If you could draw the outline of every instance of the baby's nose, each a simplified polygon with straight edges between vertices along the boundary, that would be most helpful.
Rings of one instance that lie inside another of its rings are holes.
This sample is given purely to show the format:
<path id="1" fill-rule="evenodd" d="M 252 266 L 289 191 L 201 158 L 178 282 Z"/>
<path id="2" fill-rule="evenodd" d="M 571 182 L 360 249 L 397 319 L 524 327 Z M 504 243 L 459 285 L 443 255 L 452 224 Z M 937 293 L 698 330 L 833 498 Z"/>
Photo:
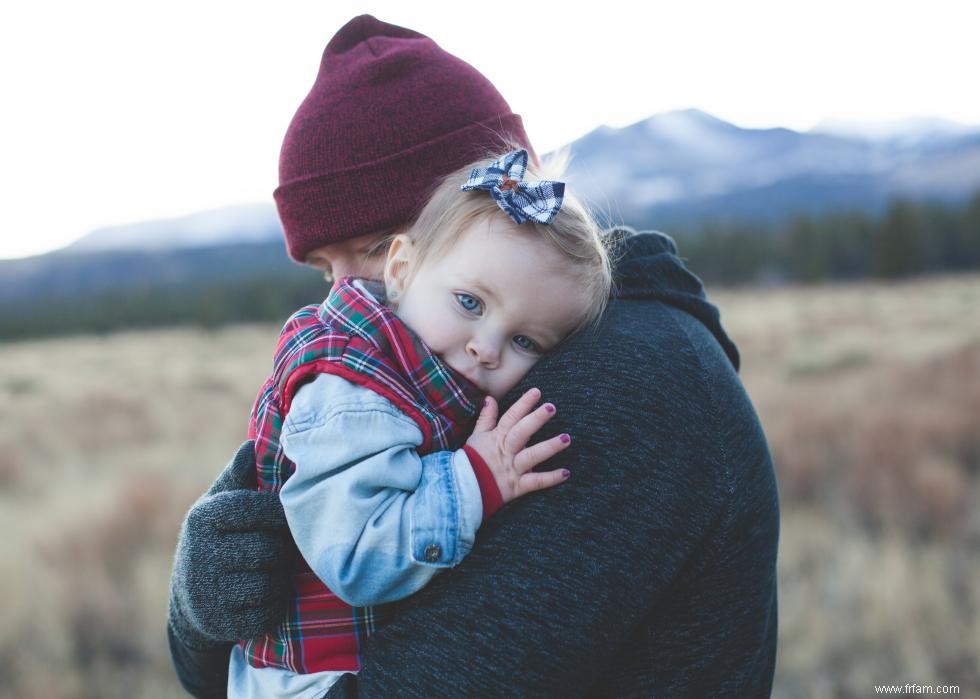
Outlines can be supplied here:
<path id="1" fill-rule="evenodd" d="M 475 338 L 469 342 L 467 348 L 468 354 L 481 364 L 489 368 L 495 368 L 499 364 L 500 356 L 499 344 L 484 338 Z"/>

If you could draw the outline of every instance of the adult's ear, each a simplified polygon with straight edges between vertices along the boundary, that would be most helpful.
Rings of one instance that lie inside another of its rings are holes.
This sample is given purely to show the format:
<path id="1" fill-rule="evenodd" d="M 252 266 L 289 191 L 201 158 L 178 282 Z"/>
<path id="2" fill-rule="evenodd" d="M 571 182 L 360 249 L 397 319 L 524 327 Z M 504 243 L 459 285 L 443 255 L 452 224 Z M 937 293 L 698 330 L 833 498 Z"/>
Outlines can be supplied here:
<path id="1" fill-rule="evenodd" d="M 397 304 L 397 300 L 406 290 L 411 277 L 415 260 L 415 248 L 412 240 L 406 234 L 397 234 L 389 246 L 384 268 L 384 280 L 388 301 L 393 304 Z"/>

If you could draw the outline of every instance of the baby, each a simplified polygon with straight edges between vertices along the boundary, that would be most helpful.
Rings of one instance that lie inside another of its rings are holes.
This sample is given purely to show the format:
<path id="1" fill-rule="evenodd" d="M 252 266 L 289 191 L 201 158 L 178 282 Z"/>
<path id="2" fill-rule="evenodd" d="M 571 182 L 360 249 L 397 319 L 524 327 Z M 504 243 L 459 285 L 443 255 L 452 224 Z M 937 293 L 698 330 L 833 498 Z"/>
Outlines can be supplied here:
<path id="1" fill-rule="evenodd" d="M 433 194 L 410 230 L 391 239 L 381 281 L 342 278 L 321 305 L 302 308 L 283 326 L 271 375 L 260 392 L 251 417 L 260 489 L 278 490 L 298 552 L 292 599 L 280 626 L 269 635 L 244 641 L 232 651 L 228 694 L 233 697 L 320 697 L 344 673 L 359 670 L 359 643 L 383 623 L 390 603 L 421 589 L 441 570 L 457 565 L 472 548 L 477 528 L 501 506 L 519 496 L 559 484 L 570 475 L 566 470 L 533 473 L 531 469 L 570 445 L 570 436 L 563 434 L 527 447 L 532 436 L 556 413 L 550 402 L 537 407 L 540 391 L 527 390 L 498 421 L 496 401 L 514 387 L 540 358 L 600 317 L 609 294 L 612 273 L 595 225 L 580 203 L 565 195 L 563 182 L 525 180 L 528 152 L 517 150 L 449 175 Z"/>

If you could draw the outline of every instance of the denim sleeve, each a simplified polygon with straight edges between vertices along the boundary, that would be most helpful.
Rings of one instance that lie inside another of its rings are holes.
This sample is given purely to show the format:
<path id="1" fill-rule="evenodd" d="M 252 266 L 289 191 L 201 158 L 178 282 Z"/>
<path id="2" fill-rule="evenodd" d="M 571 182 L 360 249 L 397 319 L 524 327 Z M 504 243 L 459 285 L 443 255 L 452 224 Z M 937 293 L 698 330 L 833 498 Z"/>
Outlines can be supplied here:
<path id="1" fill-rule="evenodd" d="M 281 441 L 285 453 L 297 467 L 279 492 L 293 538 L 308 564 L 336 595 L 353 606 L 364 606 L 400 600 L 425 586 L 439 570 L 456 565 L 470 552 L 483 513 L 478 483 L 463 450 L 438 452 L 420 457 L 416 450 L 422 444 L 422 434 L 416 423 L 379 394 L 333 375 L 323 375 L 297 392 L 283 427 Z"/>

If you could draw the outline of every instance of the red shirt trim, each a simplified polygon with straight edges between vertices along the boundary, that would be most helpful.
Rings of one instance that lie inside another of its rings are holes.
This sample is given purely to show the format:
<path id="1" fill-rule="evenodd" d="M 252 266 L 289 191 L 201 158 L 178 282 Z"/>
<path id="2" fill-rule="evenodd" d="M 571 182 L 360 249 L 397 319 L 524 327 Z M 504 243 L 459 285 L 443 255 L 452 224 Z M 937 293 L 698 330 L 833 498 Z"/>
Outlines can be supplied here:
<path id="1" fill-rule="evenodd" d="M 483 517 L 484 521 L 503 506 L 503 499 L 492 472 L 483 459 L 475 449 L 466 444 L 463 449 L 469 459 L 480 488 L 483 510 Z"/>

